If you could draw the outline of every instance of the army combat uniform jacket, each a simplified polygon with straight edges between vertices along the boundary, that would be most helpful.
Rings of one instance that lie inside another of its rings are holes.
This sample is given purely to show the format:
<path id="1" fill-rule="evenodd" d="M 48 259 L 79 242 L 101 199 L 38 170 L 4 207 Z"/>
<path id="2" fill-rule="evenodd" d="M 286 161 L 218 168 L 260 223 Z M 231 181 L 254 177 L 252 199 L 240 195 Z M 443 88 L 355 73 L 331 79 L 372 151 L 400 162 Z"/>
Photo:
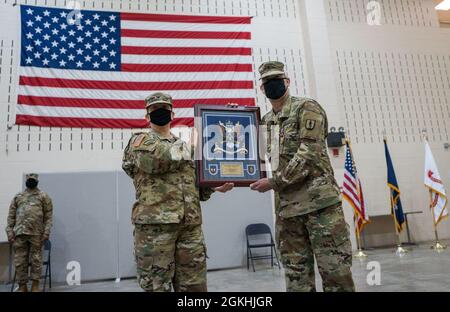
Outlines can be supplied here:
<path id="1" fill-rule="evenodd" d="M 132 215 L 132 224 L 177 224 L 183 222 L 187 224 L 202 224 L 200 201 L 207 201 L 213 191 L 209 189 L 197 189 L 196 184 L 196 174 L 194 162 L 190 158 L 186 144 L 180 139 L 174 136 L 169 139 L 161 136 L 151 129 L 148 133 L 137 133 L 132 136 L 124 152 L 122 168 L 133 180 L 136 191 L 136 201 L 133 206 Z"/>
<path id="2" fill-rule="evenodd" d="M 38 235 L 45 235 L 49 236 L 52 225 L 52 218 L 53 206 L 50 197 L 45 193 L 36 188 L 32 190 L 27 189 L 14 197 L 10 205 L 6 231 L 8 236 L 8 237 L 24 235 L 29 235 L 33 236 Z"/>
<path id="3" fill-rule="evenodd" d="M 264 116 L 262 121 L 267 127 L 268 137 L 277 137 L 276 133 L 270 133 L 279 127 L 279 153 L 273 153 L 279 157 L 277 168 L 273 168 L 273 176 L 269 181 L 275 192 L 279 193 L 279 201 L 278 214 L 283 218 L 289 218 L 302 215 L 334 205 L 341 202 L 340 193 L 329 158 L 326 143 L 328 124 L 326 114 L 322 107 L 315 101 L 308 98 L 290 97 L 283 106 L 282 111 L 275 113 L 271 111 Z M 270 152 L 274 152 L 272 146 Z"/>

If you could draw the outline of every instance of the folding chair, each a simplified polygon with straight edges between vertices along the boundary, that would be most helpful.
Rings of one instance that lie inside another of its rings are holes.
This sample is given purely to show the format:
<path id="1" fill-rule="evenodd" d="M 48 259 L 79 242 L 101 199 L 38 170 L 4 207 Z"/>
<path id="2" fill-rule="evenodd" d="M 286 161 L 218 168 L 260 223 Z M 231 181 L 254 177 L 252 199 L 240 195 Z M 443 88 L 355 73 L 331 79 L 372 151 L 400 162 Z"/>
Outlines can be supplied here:
<path id="1" fill-rule="evenodd" d="M 253 271 L 255 272 L 254 260 L 271 259 L 271 266 L 274 267 L 274 255 L 277 261 L 276 265 L 280 268 L 277 251 L 276 248 L 271 231 L 269 226 L 265 224 L 251 224 L 246 227 L 247 253 L 247 269 L 249 269 L 250 262 L 251 260 Z M 269 235 L 270 241 L 266 243 L 251 243 L 249 237 L 258 235 Z M 260 255 L 254 256 L 251 249 L 257 249 L 259 248 L 270 248 L 270 255 Z"/>

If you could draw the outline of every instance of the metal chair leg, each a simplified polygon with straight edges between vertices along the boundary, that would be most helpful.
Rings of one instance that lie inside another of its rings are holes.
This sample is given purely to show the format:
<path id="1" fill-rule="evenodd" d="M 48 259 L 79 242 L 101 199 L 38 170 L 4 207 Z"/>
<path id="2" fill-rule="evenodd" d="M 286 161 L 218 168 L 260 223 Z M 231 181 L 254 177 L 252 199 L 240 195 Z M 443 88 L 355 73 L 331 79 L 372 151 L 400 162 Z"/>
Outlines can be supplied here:
<path id="1" fill-rule="evenodd" d="M 251 248 L 249 249 L 250 253 L 250 258 L 253 270 L 253 272 L 256 272 L 254 264 L 253 254 L 252 256 Z"/>
<path id="2" fill-rule="evenodd" d="M 271 266 L 273 269 L 274 264 L 274 260 L 273 262 L 274 259 L 273 254 L 273 246 L 271 246 L 270 250 L 271 248 Z"/>
<path id="3" fill-rule="evenodd" d="M 49 268 L 49 287 L 51 290 L 52 286 L 52 281 L 51 266 L 51 260 L 49 256 L 48 266 Z"/>
<path id="4" fill-rule="evenodd" d="M 249 270 L 249 249 L 247 246 L 247 270 Z"/>

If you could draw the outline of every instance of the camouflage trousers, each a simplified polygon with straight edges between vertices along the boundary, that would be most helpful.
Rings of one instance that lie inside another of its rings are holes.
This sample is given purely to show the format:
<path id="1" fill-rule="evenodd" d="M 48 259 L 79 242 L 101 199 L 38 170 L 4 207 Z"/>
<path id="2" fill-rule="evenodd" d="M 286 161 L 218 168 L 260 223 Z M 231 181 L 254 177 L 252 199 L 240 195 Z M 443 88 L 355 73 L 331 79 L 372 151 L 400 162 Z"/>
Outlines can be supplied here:
<path id="1" fill-rule="evenodd" d="M 206 275 L 206 249 L 201 225 L 169 224 L 135 224 L 134 237 L 134 250 L 137 267 L 137 277 L 141 288 L 149 292 L 171 292 L 172 286 L 175 292 L 207 292 Z"/>
<path id="2" fill-rule="evenodd" d="M 40 280 L 43 262 L 42 261 L 42 243 L 40 235 L 20 235 L 15 237 L 15 241 L 13 245 L 15 254 L 14 259 L 16 274 L 16 279 L 20 285 L 28 283 L 28 271 L 29 263 L 31 263 L 31 269 L 30 280 Z"/>
<path id="3" fill-rule="evenodd" d="M 286 287 L 288 292 L 316 292 L 315 281 L 314 256 L 323 282 L 323 289 L 327 292 L 350 292 L 355 291 L 351 270 L 352 262 L 352 251 L 348 227 L 345 221 L 341 203 L 309 214 L 290 218 L 277 220 L 277 228 L 278 244 L 286 276 Z"/>

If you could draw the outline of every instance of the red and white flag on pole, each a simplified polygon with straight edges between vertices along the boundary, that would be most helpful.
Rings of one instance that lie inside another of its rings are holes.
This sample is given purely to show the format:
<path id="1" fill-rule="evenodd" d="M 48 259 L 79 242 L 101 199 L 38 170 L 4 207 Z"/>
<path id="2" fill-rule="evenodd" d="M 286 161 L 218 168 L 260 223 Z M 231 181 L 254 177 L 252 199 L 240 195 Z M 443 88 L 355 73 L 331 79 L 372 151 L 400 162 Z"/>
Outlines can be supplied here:
<path id="1" fill-rule="evenodd" d="M 344 176 L 343 189 L 343 197 L 347 200 L 354 210 L 354 214 L 355 224 L 358 235 L 362 232 L 363 227 L 369 222 L 369 218 L 368 214 L 366 210 L 364 198 L 360 179 L 359 179 L 356 168 L 351 149 L 349 142 L 345 143 L 347 148 L 346 155 Z"/>
<path id="2" fill-rule="evenodd" d="M 448 212 L 447 208 L 448 200 L 445 190 L 444 185 L 438 171 L 437 166 L 429 145 L 427 141 L 425 141 L 425 169 L 424 180 L 425 186 L 429 189 L 430 193 L 430 207 L 433 211 L 435 225 L 439 224 L 442 220 L 448 217 Z"/>

